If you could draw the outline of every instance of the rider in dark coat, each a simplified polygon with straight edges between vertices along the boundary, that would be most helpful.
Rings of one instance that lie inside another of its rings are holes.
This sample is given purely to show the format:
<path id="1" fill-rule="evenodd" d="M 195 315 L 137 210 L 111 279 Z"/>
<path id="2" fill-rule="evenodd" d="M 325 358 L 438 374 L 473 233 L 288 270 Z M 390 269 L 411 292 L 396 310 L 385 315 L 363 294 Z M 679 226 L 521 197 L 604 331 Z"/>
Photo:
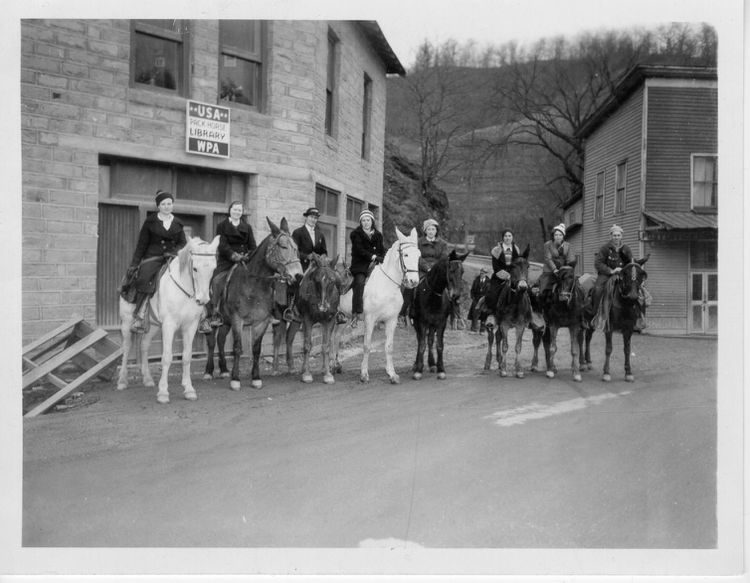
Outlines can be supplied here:
<path id="1" fill-rule="evenodd" d="M 548 290 L 550 290 L 553 284 L 553 279 L 552 275 L 559 269 L 568 264 L 571 258 L 570 244 L 564 240 L 566 232 L 566 226 L 562 223 L 553 228 L 553 239 L 544 243 L 544 259 L 542 271 L 539 281 L 540 292 L 544 296 Z"/>
<path id="2" fill-rule="evenodd" d="M 374 216 L 372 212 L 366 209 L 360 213 L 359 220 L 360 225 L 350 234 L 351 248 L 351 265 L 350 270 L 354 278 L 352 286 L 353 293 L 352 302 L 352 313 L 351 326 L 356 327 L 363 311 L 363 295 L 365 282 L 372 263 L 382 263 L 385 255 L 383 236 L 374 226 Z"/>
<path id="3" fill-rule="evenodd" d="M 510 268 L 512 264 L 521 254 L 519 248 L 514 242 L 514 236 L 511 230 L 507 229 L 502 232 L 502 241 L 497 244 L 491 251 L 493 274 L 490 280 L 489 288 L 480 311 L 480 317 L 483 323 L 488 314 L 493 314 L 497 305 L 500 295 L 506 284 L 510 279 Z"/>
<path id="4" fill-rule="evenodd" d="M 303 215 L 305 218 L 305 224 L 293 231 L 292 237 L 298 247 L 298 251 L 302 268 L 304 272 L 309 265 L 309 255 L 314 252 L 319 255 L 327 255 L 327 249 L 325 237 L 317 225 L 320 214 L 319 209 L 312 207 L 307 209 Z"/>
<path id="5" fill-rule="evenodd" d="M 479 273 L 474 280 L 470 291 L 471 303 L 468 314 L 468 319 L 472 322 L 471 327 L 471 331 L 475 332 L 484 330 L 479 330 L 479 317 L 478 310 L 476 308 L 478 301 L 489 291 L 489 278 L 487 268 L 481 268 Z"/>
<path id="6" fill-rule="evenodd" d="M 156 214 L 147 217 L 141 228 L 137 244 L 128 271 L 129 276 L 137 273 L 134 284 L 137 294 L 135 299 L 136 307 L 134 311 L 134 319 L 131 325 L 131 332 L 142 333 L 147 329 L 145 314 L 148 299 L 156 290 L 156 277 L 160 269 L 168 259 L 176 256 L 179 250 L 187 243 L 183 224 L 172 213 L 174 198 L 172 194 L 158 189 L 155 199 L 156 205 L 159 210 Z"/>

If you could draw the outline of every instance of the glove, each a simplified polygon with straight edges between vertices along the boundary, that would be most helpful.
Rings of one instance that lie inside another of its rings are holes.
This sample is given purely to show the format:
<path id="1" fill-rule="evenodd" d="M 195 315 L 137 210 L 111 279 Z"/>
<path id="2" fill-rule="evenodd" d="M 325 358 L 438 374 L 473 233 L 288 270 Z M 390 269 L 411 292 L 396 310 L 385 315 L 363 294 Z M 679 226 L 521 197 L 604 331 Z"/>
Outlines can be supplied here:
<path id="1" fill-rule="evenodd" d="M 621 272 L 621 268 L 619 266 L 612 271 L 613 276 Z"/>
<path id="2" fill-rule="evenodd" d="M 373 260 L 376 264 L 380 264 L 383 262 L 383 258 L 379 256 L 375 256 L 374 260 Z"/>
<path id="3" fill-rule="evenodd" d="M 244 258 L 245 257 L 241 254 L 237 252 L 233 252 L 230 257 L 231 261 L 237 263 L 241 262 Z"/>
<path id="4" fill-rule="evenodd" d="M 127 270 L 126 275 L 128 279 L 133 278 L 138 269 L 138 265 L 132 265 L 127 268 Z"/>
<path id="5" fill-rule="evenodd" d="M 506 280 L 510 279 L 510 275 L 507 271 L 503 270 L 499 270 L 499 271 L 495 273 L 495 276 L 502 280 Z"/>

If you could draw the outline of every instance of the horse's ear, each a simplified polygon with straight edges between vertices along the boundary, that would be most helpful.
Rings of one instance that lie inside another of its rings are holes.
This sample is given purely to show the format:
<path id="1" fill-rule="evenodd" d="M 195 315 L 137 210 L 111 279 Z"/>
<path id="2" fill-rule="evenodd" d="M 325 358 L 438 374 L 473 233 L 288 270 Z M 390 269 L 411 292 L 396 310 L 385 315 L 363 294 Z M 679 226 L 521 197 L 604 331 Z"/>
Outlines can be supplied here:
<path id="1" fill-rule="evenodd" d="M 283 216 L 280 223 L 280 230 L 288 234 L 289 233 L 289 229 L 287 219 Z"/>
<path id="2" fill-rule="evenodd" d="M 336 265 L 339 259 L 339 255 L 337 254 L 334 258 L 329 264 L 331 268 L 335 268 Z"/>
<path id="3" fill-rule="evenodd" d="M 521 255 L 526 259 L 528 259 L 528 256 L 530 252 L 530 244 L 527 244 L 527 245 L 524 251 Z"/>
<path id="4" fill-rule="evenodd" d="M 641 266 L 646 263 L 650 257 L 650 253 L 648 253 L 645 257 L 635 261 Z"/>
<path id="5" fill-rule="evenodd" d="M 418 240 L 418 234 L 416 228 L 412 228 L 412 229 L 409 235 L 409 239 L 416 241 Z"/>
<path id="6" fill-rule="evenodd" d="M 457 256 L 457 259 L 461 261 L 462 262 L 467 258 L 470 253 L 469 251 L 462 256 Z"/>
<path id="7" fill-rule="evenodd" d="M 220 240 L 220 236 L 218 235 L 214 237 L 210 244 L 211 248 L 215 251 L 218 247 Z"/>
<path id="8" fill-rule="evenodd" d="M 405 237 L 398 228 L 394 226 L 394 229 L 396 233 L 397 237 L 397 238 L 399 241 L 403 241 Z"/>
<path id="9" fill-rule="evenodd" d="M 452 249 L 450 253 L 448 258 L 450 262 L 451 261 L 457 260 L 455 249 Z"/>
<path id="10" fill-rule="evenodd" d="M 271 218 L 266 217 L 268 223 L 271 230 L 271 232 L 274 237 L 278 235 L 280 231 L 279 227 L 276 226 L 270 219 Z"/>

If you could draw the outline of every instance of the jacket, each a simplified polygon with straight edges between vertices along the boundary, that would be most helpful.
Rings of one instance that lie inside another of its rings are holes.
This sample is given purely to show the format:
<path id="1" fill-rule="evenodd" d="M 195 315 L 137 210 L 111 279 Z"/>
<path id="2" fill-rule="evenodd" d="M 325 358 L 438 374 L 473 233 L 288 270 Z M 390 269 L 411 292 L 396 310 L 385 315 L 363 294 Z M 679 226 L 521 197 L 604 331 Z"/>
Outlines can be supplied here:
<path id="1" fill-rule="evenodd" d="M 303 271 L 307 269 L 309 262 L 308 256 L 313 252 L 319 255 L 327 255 L 327 250 L 326 241 L 324 236 L 320 229 L 316 226 L 314 230 L 315 241 L 312 240 L 308 231 L 307 227 L 303 225 L 292 232 L 292 237 L 297 245 L 301 264 Z"/>
<path id="2" fill-rule="evenodd" d="M 567 241 L 563 241 L 558 248 L 554 241 L 550 240 L 545 242 L 544 247 L 544 253 L 543 272 L 549 273 L 553 272 L 568 263 L 570 256 L 570 245 Z"/>
<path id="3" fill-rule="evenodd" d="M 491 250 L 493 273 L 496 273 L 501 270 L 507 270 L 511 266 L 505 262 L 505 255 L 503 251 L 503 244 L 498 244 Z M 520 256 L 520 250 L 516 244 L 512 244 L 511 262 Z"/>
<path id="4" fill-rule="evenodd" d="M 426 274 L 433 265 L 442 258 L 448 256 L 447 243 L 438 236 L 433 242 L 427 241 L 426 237 L 422 237 L 418 240 L 418 244 L 421 254 L 419 261 L 419 267 L 420 277 Z"/>
<path id="5" fill-rule="evenodd" d="M 611 241 L 602 246 L 596 254 L 594 263 L 598 276 L 608 277 L 612 275 L 614 269 L 618 267 L 622 267 L 626 264 L 632 262 L 633 258 L 632 252 L 628 246 L 624 244 L 618 250 Z"/>
<path id="6" fill-rule="evenodd" d="M 350 270 L 352 274 L 367 273 L 373 254 L 381 260 L 384 258 L 385 253 L 382 233 L 373 229 L 372 237 L 368 237 L 361 226 L 360 226 L 350 233 L 351 249 L 351 265 Z"/>
<path id="7" fill-rule="evenodd" d="M 142 260 L 167 255 L 175 255 L 187 243 L 183 224 L 178 218 L 174 217 L 167 231 L 156 213 L 146 218 L 141 228 L 137 244 L 131 262 L 131 266 L 137 266 Z"/>
<path id="8" fill-rule="evenodd" d="M 216 230 L 216 235 L 220 236 L 216 272 L 219 273 L 230 269 L 233 264 L 231 257 L 234 252 L 243 254 L 253 252 L 257 247 L 251 226 L 242 220 L 236 228 L 228 218 L 219 223 Z"/>

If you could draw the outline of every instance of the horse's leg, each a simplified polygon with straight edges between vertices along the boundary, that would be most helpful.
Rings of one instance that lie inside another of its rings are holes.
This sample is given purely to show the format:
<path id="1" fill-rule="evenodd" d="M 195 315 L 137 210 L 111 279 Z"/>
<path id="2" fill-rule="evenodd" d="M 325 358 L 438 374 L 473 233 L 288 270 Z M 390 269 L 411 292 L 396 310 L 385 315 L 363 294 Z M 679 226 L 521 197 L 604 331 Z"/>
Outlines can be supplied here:
<path id="1" fill-rule="evenodd" d="M 301 324 L 298 322 L 290 322 L 286 330 L 286 334 L 285 338 L 286 342 L 286 359 L 289 374 L 297 374 L 297 371 L 294 359 L 294 352 L 293 343 Z"/>
<path id="2" fill-rule="evenodd" d="M 421 320 L 417 321 L 415 318 L 413 324 L 417 337 L 417 352 L 413 368 L 413 379 L 419 380 L 423 377 L 424 363 L 424 355 L 426 344 L 426 330 Z"/>
<path id="3" fill-rule="evenodd" d="M 505 323 L 503 323 L 498 325 L 497 336 L 496 340 L 497 344 L 497 357 L 499 364 L 499 374 L 503 377 L 507 376 L 507 362 L 508 340 L 508 335 L 509 329 Z"/>
<path id="4" fill-rule="evenodd" d="M 312 330 L 313 324 L 312 320 L 305 316 L 303 327 L 303 352 L 302 375 L 302 382 L 309 383 L 313 382 L 313 376 L 310 371 L 309 361 L 310 353 L 312 346 Z"/>
<path id="5" fill-rule="evenodd" d="M 580 328 L 576 322 L 568 327 L 569 331 L 571 351 L 573 380 L 579 383 L 582 379 L 580 369 L 579 343 L 578 339 L 580 336 Z"/>
<path id="6" fill-rule="evenodd" d="M 192 344 L 198 327 L 199 319 L 187 324 L 187 326 L 182 328 L 182 340 L 183 344 L 182 359 L 182 378 L 181 382 L 183 389 L 183 395 L 186 400 L 197 400 L 197 394 L 193 386 L 190 373 L 192 356 Z"/>
<path id="7" fill-rule="evenodd" d="M 162 324 L 162 344 L 161 373 L 160 379 L 158 384 L 157 401 L 160 403 L 165 404 L 169 402 L 168 383 L 168 376 L 173 357 L 172 353 L 173 341 L 175 330 L 174 324 L 165 320 Z"/>
<path id="8" fill-rule="evenodd" d="M 485 329 L 487 336 L 488 345 L 487 346 L 487 350 L 484 367 L 484 370 L 490 370 L 492 362 L 493 352 L 493 346 L 495 338 L 495 331 L 491 328 L 486 327 Z"/>
<path id="9" fill-rule="evenodd" d="M 322 323 L 322 335 L 323 335 L 321 348 L 323 356 L 323 382 L 326 384 L 333 384 L 335 380 L 331 370 L 331 363 L 333 330 L 336 325 L 335 314 L 331 321 Z"/>
<path id="10" fill-rule="evenodd" d="M 437 378 L 443 381 L 446 377 L 443 355 L 444 349 L 444 334 L 446 326 L 445 320 L 438 327 L 436 331 L 436 338 L 437 364 Z"/>
<path id="11" fill-rule="evenodd" d="M 128 368 L 127 366 L 129 354 L 132 346 L 133 335 L 130 331 L 130 326 L 132 319 L 132 310 L 125 314 L 121 309 L 121 326 L 122 346 L 123 352 L 118 380 L 116 386 L 117 390 L 123 390 L 127 388 L 128 384 Z"/>
<path id="12" fill-rule="evenodd" d="M 549 338 L 548 342 L 545 346 L 546 350 L 547 364 L 547 369 L 546 376 L 549 378 L 554 378 L 557 372 L 557 369 L 554 361 L 557 350 L 557 345 L 556 341 L 559 328 L 557 324 L 551 324 L 546 327 L 549 331 Z"/>
<path id="13" fill-rule="evenodd" d="M 538 355 L 539 347 L 542 341 L 543 334 L 536 328 L 532 328 L 532 338 L 533 354 L 530 369 L 530 371 L 535 372 L 539 371 L 538 362 Z"/>
<path id="14" fill-rule="evenodd" d="M 369 355 L 371 347 L 372 335 L 375 323 L 371 316 L 365 314 L 365 326 L 363 342 L 363 356 L 361 364 L 360 377 L 360 382 L 364 383 L 369 382 Z"/>
<path id="15" fill-rule="evenodd" d="M 282 321 L 276 324 L 273 324 L 272 328 L 273 338 L 273 348 L 272 371 L 272 376 L 277 376 L 281 374 L 279 367 L 279 362 L 281 345 L 286 339 L 286 324 Z"/>
<path id="16" fill-rule="evenodd" d="M 256 389 L 262 389 L 262 380 L 260 374 L 261 351 L 262 345 L 262 341 L 268 322 L 266 321 L 262 321 L 252 327 L 252 335 L 253 341 L 252 350 L 253 360 L 252 367 L 251 386 Z"/>
<path id="17" fill-rule="evenodd" d="M 631 359 L 631 351 L 632 329 L 626 327 L 622 332 L 625 368 L 625 380 L 628 382 L 634 382 L 634 376 L 632 373 L 630 357 Z"/>
<path id="18" fill-rule="evenodd" d="M 430 324 L 427 328 L 427 340 L 428 346 L 427 350 L 428 358 L 428 363 L 429 371 L 432 373 L 436 372 L 436 366 L 434 352 L 435 327 Z"/>
<path id="19" fill-rule="evenodd" d="M 230 388 L 236 391 L 240 390 L 241 384 L 239 375 L 240 369 L 240 359 L 243 351 L 242 344 L 242 335 L 244 322 L 239 314 L 233 314 L 231 324 L 233 339 L 233 364 L 231 372 Z"/>
<path id="20" fill-rule="evenodd" d="M 230 374 L 226 362 L 226 352 L 225 348 L 226 342 L 226 338 L 230 329 L 230 324 L 224 324 L 218 328 L 216 334 L 216 342 L 218 346 L 218 359 L 220 375 L 221 378 L 229 378 Z"/>
<path id="21" fill-rule="evenodd" d="M 524 333 L 527 325 L 521 325 L 515 327 L 516 342 L 515 347 L 515 363 L 514 367 L 515 371 L 515 376 L 518 378 L 524 378 L 525 374 L 522 365 L 521 358 L 522 342 Z"/>
<path id="22" fill-rule="evenodd" d="M 149 360 L 148 356 L 151 343 L 153 338 L 160 329 L 152 323 L 149 329 L 146 333 L 139 335 L 141 362 L 141 372 L 144 386 L 148 388 L 156 387 L 156 384 L 151 374 L 149 364 Z"/>
<path id="23" fill-rule="evenodd" d="M 605 339 L 606 343 L 605 352 L 605 362 L 603 372 L 602 380 L 608 383 L 611 379 L 610 372 L 610 357 L 613 349 L 612 344 L 612 331 L 605 331 Z"/>
<path id="24" fill-rule="evenodd" d="M 339 357 L 340 345 L 343 325 L 335 324 L 333 328 L 332 335 L 332 371 L 334 374 L 338 374 L 342 373 L 342 366 Z"/>
<path id="25" fill-rule="evenodd" d="M 395 330 L 397 326 L 398 317 L 394 315 L 394 317 L 384 322 L 385 326 L 385 335 L 386 333 L 385 346 L 386 370 L 389 377 L 391 384 L 400 384 L 400 376 L 396 373 L 393 361 L 393 351 Z"/>
<path id="26" fill-rule="evenodd" d="M 214 354 L 216 342 L 217 329 L 213 329 L 210 334 L 205 334 L 206 348 L 206 363 L 204 371 L 203 380 L 212 380 L 214 371 Z"/>

